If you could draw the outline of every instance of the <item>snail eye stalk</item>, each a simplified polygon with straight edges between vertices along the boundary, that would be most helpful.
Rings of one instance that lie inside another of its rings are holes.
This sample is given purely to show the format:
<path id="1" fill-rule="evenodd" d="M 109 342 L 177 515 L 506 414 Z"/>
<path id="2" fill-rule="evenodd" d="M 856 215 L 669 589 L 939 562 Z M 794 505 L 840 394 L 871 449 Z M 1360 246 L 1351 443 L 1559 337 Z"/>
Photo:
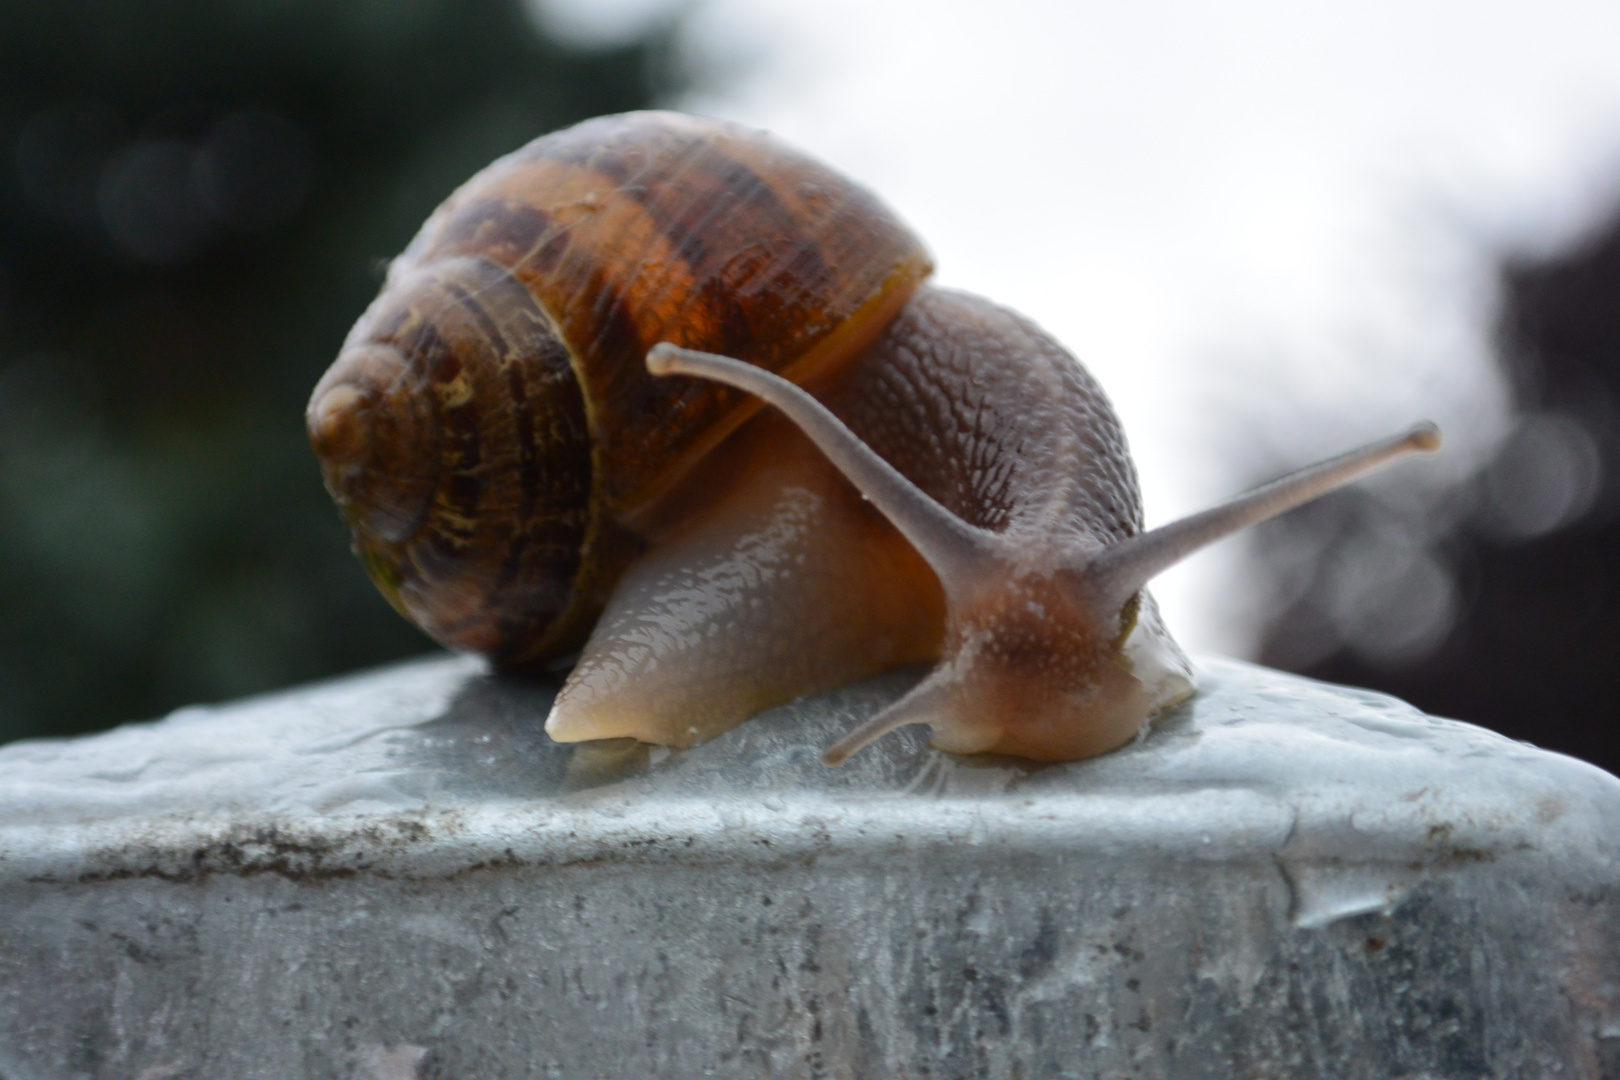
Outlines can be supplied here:
<path id="1" fill-rule="evenodd" d="M 905 535 L 939 575 L 947 591 L 974 577 L 980 564 L 993 559 L 1003 543 L 996 534 L 961 521 L 872 450 L 841 421 L 807 392 L 777 375 L 735 359 L 661 343 L 650 349 L 645 362 L 653 375 L 688 375 L 711 379 L 755 395 L 780 410 L 817 445 L 829 460 Z"/>

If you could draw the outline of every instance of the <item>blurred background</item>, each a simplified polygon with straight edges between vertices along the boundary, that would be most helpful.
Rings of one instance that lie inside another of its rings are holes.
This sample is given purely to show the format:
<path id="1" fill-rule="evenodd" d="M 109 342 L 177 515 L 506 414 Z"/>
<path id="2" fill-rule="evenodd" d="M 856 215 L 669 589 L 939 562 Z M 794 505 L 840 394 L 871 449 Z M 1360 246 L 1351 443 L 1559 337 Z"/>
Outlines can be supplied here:
<path id="1" fill-rule="evenodd" d="M 306 395 L 379 283 L 381 268 L 459 180 L 536 135 L 589 115 L 659 104 L 766 126 L 860 179 L 894 205 L 935 250 L 941 283 L 977 291 L 1030 314 L 1075 350 L 1110 391 L 1131 435 L 1152 525 L 1427 415 L 1446 428 L 1447 450 L 1210 551 L 1154 586 L 1183 644 L 1401 694 L 1421 706 L 1620 769 L 1620 129 L 1620 11 L 1597 3 L 1279 2 L 843 0 L 63 0 L 0 6 L 0 739 L 84 731 L 409 655 L 431 647 L 384 605 L 352 558 L 301 431 Z"/>

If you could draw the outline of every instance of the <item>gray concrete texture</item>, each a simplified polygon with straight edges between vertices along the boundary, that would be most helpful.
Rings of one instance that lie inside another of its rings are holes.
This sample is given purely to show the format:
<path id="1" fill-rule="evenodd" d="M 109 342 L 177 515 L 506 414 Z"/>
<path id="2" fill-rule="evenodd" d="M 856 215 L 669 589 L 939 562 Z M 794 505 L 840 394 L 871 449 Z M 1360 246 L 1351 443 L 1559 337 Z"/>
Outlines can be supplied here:
<path id="1" fill-rule="evenodd" d="M 817 749 L 909 685 L 897 674 L 768 712 L 712 743 L 678 754 L 623 744 L 559 747 L 540 731 L 553 687 L 491 678 L 471 659 L 436 659 L 72 741 L 15 744 L 0 751 L 0 1080 L 114 1080 L 761 1077 L 1390 1078 L 1620 1078 L 1620 781 L 1592 767 L 1367 693 L 1337 689 L 1229 661 L 1200 662 L 1201 693 L 1132 746 L 1099 760 L 1049 767 L 941 755 L 909 729 L 829 771 Z"/>

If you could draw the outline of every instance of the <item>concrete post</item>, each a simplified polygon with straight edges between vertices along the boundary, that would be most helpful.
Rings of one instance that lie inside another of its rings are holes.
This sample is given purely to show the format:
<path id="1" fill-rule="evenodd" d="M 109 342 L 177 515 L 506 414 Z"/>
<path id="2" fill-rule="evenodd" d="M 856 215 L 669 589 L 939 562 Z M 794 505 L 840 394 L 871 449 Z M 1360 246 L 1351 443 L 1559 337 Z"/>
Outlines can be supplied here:
<path id="1" fill-rule="evenodd" d="M 816 762 L 818 747 L 906 687 L 897 675 L 775 710 L 708 744 L 678 755 L 627 745 L 555 746 L 540 731 L 551 689 L 489 678 L 473 660 L 438 659 L 70 741 L 15 744 L 0 751 L 0 1079 L 19 1080 L 788 1077 L 1363 1078 L 1620 1078 L 1620 781 L 1592 767 L 1373 695 L 1324 686 L 1225 660 L 1201 663 L 1202 693 L 1131 748 L 1092 762 L 1044 768 L 939 755 L 912 729 L 829 771 Z"/>

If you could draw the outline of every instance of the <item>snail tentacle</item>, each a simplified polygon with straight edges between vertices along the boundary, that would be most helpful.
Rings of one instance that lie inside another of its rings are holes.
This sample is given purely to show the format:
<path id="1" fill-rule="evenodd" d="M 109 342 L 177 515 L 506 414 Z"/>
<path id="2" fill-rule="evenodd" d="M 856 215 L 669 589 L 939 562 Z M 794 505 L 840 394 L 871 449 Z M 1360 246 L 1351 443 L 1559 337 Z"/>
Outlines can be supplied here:
<path id="1" fill-rule="evenodd" d="M 821 754 L 822 764 L 831 767 L 838 766 L 854 753 L 886 734 L 905 726 L 918 723 L 938 723 L 951 689 L 952 680 L 944 667 L 936 667 L 930 674 L 903 696 L 826 747 Z"/>
<path id="2" fill-rule="evenodd" d="M 755 395 L 783 412 L 872 503 L 900 530 L 938 574 L 948 592 L 978 578 L 987 562 L 995 562 L 1004 544 L 996 534 L 960 520 L 871 449 L 827 408 L 798 386 L 772 373 L 732 358 L 684 348 L 666 342 L 653 346 L 646 358 L 648 371 L 655 375 L 685 374 L 714 380 Z"/>
<path id="3" fill-rule="evenodd" d="M 1083 572 L 1095 594 L 1095 602 L 1104 608 L 1119 608 L 1153 577 L 1195 552 L 1223 538 L 1312 501 L 1380 467 L 1414 452 L 1433 452 L 1440 447 L 1440 434 L 1437 426 L 1425 420 L 1402 434 L 1378 441 L 1279 478 L 1223 504 L 1154 529 L 1117 544 L 1092 557 Z"/>

